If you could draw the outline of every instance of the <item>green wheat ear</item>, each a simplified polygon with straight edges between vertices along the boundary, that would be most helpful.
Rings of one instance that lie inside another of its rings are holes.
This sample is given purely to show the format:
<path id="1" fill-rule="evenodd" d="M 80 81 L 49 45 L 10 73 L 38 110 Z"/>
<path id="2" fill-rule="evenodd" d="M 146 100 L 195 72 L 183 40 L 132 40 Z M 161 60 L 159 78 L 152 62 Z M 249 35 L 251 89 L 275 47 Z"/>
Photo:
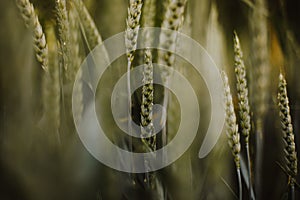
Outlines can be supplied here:
<path id="1" fill-rule="evenodd" d="M 18 7 L 22 17 L 25 23 L 27 28 L 32 27 L 33 31 L 34 48 L 37 60 L 41 65 L 41 66 L 46 72 L 48 69 L 48 47 L 43 29 L 39 21 L 37 14 L 36 15 L 33 5 L 28 1 L 30 0 L 16 0 L 16 3 Z"/>
<path id="2" fill-rule="evenodd" d="M 296 177 L 297 173 L 297 157 L 295 144 L 294 139 L 293 127 L 292 124 L 290 112 L 289 103 L 286 86 L 287 84 L 285 79 L 281 72 L 279 76 L 278 97 L 279 115 L 281 123 L 285 149 L 284 150 L 285 156 L 286 166 L 288 173 L 293 182 Z"/>

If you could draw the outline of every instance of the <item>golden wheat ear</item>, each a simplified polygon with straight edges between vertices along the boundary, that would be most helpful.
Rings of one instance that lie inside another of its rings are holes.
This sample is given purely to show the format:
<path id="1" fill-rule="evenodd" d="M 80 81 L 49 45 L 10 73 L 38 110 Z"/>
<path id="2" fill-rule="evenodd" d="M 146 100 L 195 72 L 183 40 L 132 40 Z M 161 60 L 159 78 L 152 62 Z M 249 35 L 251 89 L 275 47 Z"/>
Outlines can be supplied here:
<path id="1" fill-rule="evenodd" d="M 79 16 L 80 20 L 80 24 L 83 36 L 84 36 L 86 43 L 90 51 L 92 50 L 98 45 L 102 43 L 102 38 L 99 32 L 93 19 L 85 5 L 82 1 L 83 0 L 74 0 L 73 2 Z"/>
<path id="2" fill-rule="evenodd" d="M 224 90 L 225 88 L 224 95 L 225 101 L 226 121 L 226 131 L 228 138 L 228 143 L 233 155 L 236 168 L 237 172 L 239 187 L 239 199 L 242 200 L 242 184 L 241 180 L 240 161 L 240 154 L 241 148 L 240 139 L 240 135 L 238 131 L 238 126 L 236 122 L 236 114 L 235 114 L 233 102 L 229 84 L 228 82 L 228 78 L 225 72 L 222 72 L 222 74 L 224 85 Z"/>
<path id="3" fill-rule="evenodd" d="M 289 101 L 287 91 L 287 87 L 286 89 L 287 84 L 283 74 L 280 73 L 279 77 L 278 94 L 279 118 L 280 116 L 281 125 L 283 136 L 284 145 L 285 163 L 286 168 L 289 178 L 289 185 L 291 189 L 291 199 L 295 199 L 294 195 L 294 185 L 296 181 L 296 177 L 298 173 L 297 162 L 298 162 L 297 157 L 296 148 L 294 139 L 294 135 L 291 116 L 290 113 Z"/>
<path id="4" fill-rule="evenodd" d="M 64 69 L 65 74 L 64 72 L 65 77 L 69 77 L 67 75 L 70 70 L 70 40 L 69 42 L 70 34 L 70 28 L 68 14 L 66 0 L 56 0 L 55 2 L 56 18 L 58 33 L 59 45 L 61 53 L 60 55 L 61 57 L 62 65 Z"/>
<path id="5" fill-rule="evenodd" d="M 240 41 L 236 32 L 234 30 L 233 42 L 234 40 L 234 64 L 237 83 L 236 84 L 238 100 L 238 106 L 240 122 L 239 125 L 241 132 L 244 136 L 245 140 L 245 144 L 247 159 L 249 182 L 249 191 L 253 190 L 252 189 L 252 175 L 250 154 L 249 145 L 249 140 L 251 128 L 251 126 L 250 109 L 248 95 L 248 88 L 246 76 L 246 68 L 244 64 L 243 57 L 243 53 L 241 48 Z M 249 192 L 249 197 L 251 200 L 251 192 Z"/>
<path id="6" fill-rule="evenodd" d="M 267 16 L 267 0 L 255 0 L 254 3 L 255 8 L 252 10 L 252 14 L 250 19 L 251 29 L 251 36 L 252 40 L 250 48 L 252 53 L 251 54 L 251 63 L 252 65 L 250 71 L 251 78 L 250 87 L 250 98 L 251 104 L 253 111 L 253 119 L 255 130 L 255 142 L 256 140 L 255 149 L 255 172 L 255 189 L 257 194 L 257 198 L 261 199 L 262 185 L 262 168 L 264 152 L 264 143 L 265 139 L 264 126 L 264 122 L 266 115 L 268 107 L 268 102 L 270 95 L 270 77 L 271 67 L 269 61 L 269 42 L 268 33 L 269 35 Z"/>
<path id="7" fill-rule="evenodd" d="M 29 0 L 16 0 L 16 3 L 27 28 L 32 28 L 33 33 L 34 47 L 35 53 L 37 60 L 41 65 L 41 66 L 46 72 L 48 69 L 48 47 L 43 29 L 39 21 L 39 19 L 36 13 L 32 4 Z"/>
<path id="8" fill-rule="evenodd" d="M 128 11 L 128 15 L 126 21 L 125 39 L 125 43 L 127 58 L 127 83 L 128 97 L 128 101 L 129 107 L 132 107 L 131 96 L 130 75 L 130 71 L 132 67 L 132 63 L 134 59 L 135 53 L 137 46 L 137 42 L 140 25 L 140 21 L 142 10 L 143 1 L 141 0 L 130 0 L 129 3 Z M 129 115 L 131 115 L 131 111 L 130 110 Z M 128 127 L 131 127 L 130 123 Z"/>
<path id="9" fill-rule="evenodd" d="M 186 4 L 186 0 L 170 0 L 166 8 L 166 10 L 161 27 L 161 28 L 166 29 L 168 29 L 176 31 L 181 27 L 183 22 L 184 12 Z M 162 31 L 160 35 L 159 42 L 159 46 L 162 48 L 170 49 L 171 50 L 175 50 L 173 45 L 176 41 L 176 37 L 173 31 L 173 35 L 168 33 L 170 32 Z M 175 59 L 175 55 L 169 52 L 163 51 L 159 51 L 158 54 L 158 63 L 164 65 L 168 67 L 172 67 L 174 65 Z M 163 81 L 167 81 L 167 80 L 170 75 L 170 73 L 168 69 L 167 70 L 164 66 L 160 66 L 161 70 L 162 76 Z"/>

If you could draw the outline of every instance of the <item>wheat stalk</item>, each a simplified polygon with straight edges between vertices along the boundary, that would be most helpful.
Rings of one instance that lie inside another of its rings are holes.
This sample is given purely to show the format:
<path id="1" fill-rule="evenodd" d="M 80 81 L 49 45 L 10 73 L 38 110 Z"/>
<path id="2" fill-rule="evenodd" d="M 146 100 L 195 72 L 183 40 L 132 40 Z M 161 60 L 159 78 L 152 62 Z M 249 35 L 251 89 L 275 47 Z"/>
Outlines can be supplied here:
<path id="1" fill-rule="evenodd" d="M 78 86 L 79 87 L 73 88 L 73 95 L 75 103 L 75 105 L 79 105 L 75 107 L 74 108 L 74 112 L 75 118 L 80 119 L 83 111 L 83 105 L 82 100 L 83 102 L 82 81 L 82 71 L 80 67 L 82 60 L 82 58 L 80 54 L 80 41 L 81 41 L 79 25 L 78 16 L 76 10 L 76 9 L 73 4 L 70 8 L 69 13 L 70 36 L 70 58 L 72 58 L 70 61 L 70 67 L 68 70 L 68 77 L 71 83 L 74 83 L 76 77 L 78 82 Z"/>
<path id="2" fill-rule="evenodd" d="M 152 111 L 153 105 L 153 73 L 152 54 L 151 49 L 147 48 L 144 52 L 144 61 L 145 63 L 143 69 L 143 78 L 142 99 L 141 110 L 142 140 L 148 150 L 155 151 L 156 149 L 156 136 L 146 138 L 152 135 L 154 131 L 153 120 L 153 115 Z M 144 27 L 155 27 L 156 0 L 147 0 L 143 7 L 142 18 L 141 22 Z M 146 46 L 153 44 L 154 37 L 147 31 L 143 37 L 146 43 Z"/>
<path id="3" fill-rule="evenodd" d="M 265 15 L 266 6 L 265 0 L 255 0 L 255 8 L 253 9 L 252 20 L 252 50 L 253 54 L 252 61 L 252 66 L 253 70 L 252 75 L 252 91 L 250 91 L 252 98 L 252 106 L 254 114 L 254 119 L 256 131 L 256 173 L 255 177 L 256 185 L 256 191 L 258 195 L 261 194 L 261 172 L 263 152 L 263 134 L 263 122 L 267 109 L 268 100 L 269 96 L 269 86 L 270 70 L 268 46 L 268 31 L 266 13 Z"/>
<path id="4" fill-rule="evenodd" d="M 158 51 L 158 61 L 162 80 L 166 85 L 168 81 L 171 74 L 168 68 L 173 67 L 175 60 L 175 55 L 173 55 L 172 50 L 174 53 L 176 46 L 176 33 L 167 31 L 166 30 L 162 30 L 159 37 L 159 48 L 163 49 L 167 49 L 169 51 Z M 181 27 L 183 20 L 184 11 L 186 3 L 186 0 L 168 0 L 166 4 L 165 3 L 166 10 L 161 26 L 164 29 L 168 29 L 176 31 Z M 166 88 L 164 91 L 164 100 L 163 105 L 167 110 L 169 100 L 168 91 Z M 166 137 L 167 133 L 166 134 L 166 127 L 163 131 L 163 136 L 162 140 L 165 144 L 167 139 Z"/>
<path id="5" fill-rule="evenodd" d="M 243 55 L 240 44 L 239 39 L 235 31 L 234 33 L 234 61 L 235 71 L 237 82 L 236 86 L 237 88 L 238 103 L 239 111 L 240 122 L 239 125 L 240 125 L 241 131 L 245 138 L 245 143 L 247 154 L 248 167 L 249 183 L 249 194 L 251 200 L 251 192 L 252 185 L 250 157 L 249 144 L 249 139 L 251 127 L 250 114 L 250 109 L 248 97 L 248 89 L 246 77 L 246 70 L 243 59 Z"/>
<path id="6" fill-rule="evenodd" d="M 290 113 L 289 102 L 287 94 L 286 81 L 283 75 L 280 72 L 279 78 L 278 93 L 278 97 L 279 115 L 281 123 L 282 130 L 284 143 L 284 149 L 286 166 L 289 177 L 289 185 L 290 185 L 292 189 L 292 193 L 293 193 L 295 180 L 297 175 L 298 170 L 297 169 L 297 156 L 293 130 L 292 122 Z"/>
<path id="7" fill-rule="evenodd" d="M 83 0 L 74 0 L 74 3 L 79 16 L 80 17 L 81 27 L 83 33 L 87 42 L 88 46 L 90 50 L 94 49 L 96 46 L 102 43 L 102 39 L 100 34 L 96 26 L 94 21 L 90 15 L 86 7 L 82 1 Z"/>
<path id="8" fill-rule="evenodd" d="M 43 75 L 43 101 L 44 115 L 44 119 L 50 127 L 46 127 L 51 131 L 56 132 L 59 144 L 60 142 L 59 132 L 60 124 L 60 99 L 61 99 L 59 66 L 58 57 L 58 49 L 56 40 L 55 33 L 53 26 L 49 26 L 46 30 L 47 34 L 47 40 L 49 43 L 49 71 Z"/>
<path id="9" fill-rule="evenodd" d="M 145 27 L 153 27 L 155 26 L 156 8 L 156 0 L 146 0 L 143 7 L 142 13 L 141 24 Z"/>
<path id="10" fill-rule="evenodd" d="M 252 84 L 253 84 L 253 105 L 256 105 L 253 108 L 256 115 L 256 120 L 259 127 L 263 123 L 262 121 L 266 111 L 267 107 L 268 94 L 269 82 L 269 71 L 270 73 L 268 50 L 268 39 L 267 20 L 265 14 L 265 0 L 256 0 L 256 5 L 253 11 L 253 21 L 254 19 L 252 30 L 254 36 L 252 41 L 252 48 L 254 52 L 253 55 L 253 63 L 252 61 L 253 69 L 253 76 L 255 79 Z"/>
<path id="11" fill-rule="evenodd" d="M 156 0 L 147 0 L 144 5 L 143 7 L 141 19 L 141 23 L 143 27 L 155 27 L 155 22 L 156 4 Z M 146 47 L 150 47 L 149 46 L 153 45 L 155 39 L 153 35 L 152 36 L 150 31 L 145 31 L 143 37 Z M 147 54 L 151 53 L 152 54 L 149 48 L 146 48 Z M 151 56 L 152 58 L 152 55 Z"/>
<path id="12" fill-rule="evenodd" d="M 177 31 L 180 27 L 182 25 L 186 0 L 170 0 L 166 8 L 166 12 L 161 26 L 162 28 Z M 169 70 L 165 67 L 170 67 L 174 65 L 175 57 L 171 52 L 159 51 L 158 54 L 158 63 L 166 66 L 161 66 L 161 72 L 163 81 L 165 81 L 165 83 L 170 75 L 170 74 Z M 175 51 L 176 43 L 176 34 L 173 32 L 170 34 L 171 33 L 164 31 L 160 34 L 160 42 L 159 44 L 160 48 L 165 48 L 171 51 Z"/>
<path id="13" fill-rule="evenodd" d="M 150 136 L 154 133 L 153 116 L 153 94 L 154 96 L 153 76 L 152 51 L 148 47 L 153 45 L 154 41 L 154 36 L 147 29 L 144 33 L 143 38 L 146 46 L 145 50 L 140 52 L 145 55 L 140 57 L 144 57 L 143 76 L 142 98 L 141 109 L 141 131 L 142 141 L 147 151 L 151 152 L 156 150 L 157 146 L 157 139 L 156 135 Z M 146 0 L 144 6 L 143 4 L 141 19 L 141 23 L 143 27 L 155 27 L 156 7 L 156 0 Z M 148 187 L 156 188 L 157 191 L 160 186 L 159 181 L 157 178 L 155 173 L 147 173 L 146 176 Z M 145 167 L 149 167 L 146 159 L 145 161 Z"/>
<path id="14" fill-rule="evenodd" d="M 33 5 L 28 1 L 30 0 L 16 0 L 16 3 L 18 7 L 22 17 L 25 23 L 26 27 L 31 27 L 33 28 L 33 32 L 34 48 L 37 60 L 41 65 L 41 66 L 46 72 L 48 69 L 48 48 L 44 32 L 42 27 L 39 21 L 37 14 L 35 13 Z"/>
<path id="15" fill-rule="evenodd" d="M 127 56 L 127 80 L 128 100 L 129 107 L 130 109 L 128 115 L 131 116 L 131 106 L 132 108 L 131 100 L 130 71 L 132 66 L 132 62 L 134 58 L 134 54 L 136 50 L 137 44 L 138 34 L 140 25 L 140 21 L 142 6 L 143 5 L 141 0 L 129 0 L 128 16 L 126 20 L 125 41 L 126 52 Z M 129 130 L 131 126 L 129 123 Z"/>
<path id="16" fill-rule="evenodd" d="M 69 77 L 72 83 L 75 79 L 75 77 L 77 72 L 80 67 L 81 61 L 82 59 L 80 55 L 80 46 L 81 36 L 80 38 L 79 24 L 77 14 L 75 9 L 73 6 L 70 8 L 69 15 L 70 35 L 69 41 L 70 43 L 70 58 L 72 58 L 70 61 L 70 67 L 68 71 Z"/>
<path id="17" fill-rule="evenodd" d="M 241 148 L 240 141 L 240 136 L 238 130 L 238 126 L 236 122 L 236 117 L 234 109 L 232 97 L 229 84 L 228 82 L 228 78 L 225 72 L 223 72 L 222 75 L 224 83 L 224 87 L 225 91 L 224 95 L 225 97 L 225 101 L 226 121 L 226 130 L 228 138 L 228 143 L 231 149 L 236 167 L 238 177 L 239 187 L 239 199 L 242 200 L 242 185 L 241 181 L 240 164 L 240 152 Z"/>

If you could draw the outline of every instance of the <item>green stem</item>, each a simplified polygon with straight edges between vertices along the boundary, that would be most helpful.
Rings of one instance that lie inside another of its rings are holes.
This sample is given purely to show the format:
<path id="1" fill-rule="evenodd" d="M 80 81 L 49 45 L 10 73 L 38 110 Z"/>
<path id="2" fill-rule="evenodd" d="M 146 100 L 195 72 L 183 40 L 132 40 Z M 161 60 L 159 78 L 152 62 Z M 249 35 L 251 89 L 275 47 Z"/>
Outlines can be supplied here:
<path id="1" fill-rule="evenodd" d="M 251 171 L 251 167 L 250 158 L 249 143 L 248 144 L 247 142 L 246 147 L 247 160 L 248 170 L 249 185 L 248 190 L 249 188 L 249 199 L 251 200 L 252 198 L 251 194 L 252 186 L 252 180 L 251 176 L 252 178 Z"/>
<path id="2" fill-rule="evenodd" d="M 289 200 L 295 200 L 295 192 L 294 179 L 292 178 L 291 177 L 291 181 L 289 185 L 290 185 L 290 189 Z"/>
<path id="3" fill-rule="evenodd" d="M 242 187 L 241 174 L 240 169 L 238 166 L 237 171 L 238 182 L 239 192 L 239 200 L 242 200 L 243 195 L 242 194 Z"/>
<path id="4" fill-rule="evenodd" d="M 255 172 L 256 172 L 254 181 L 255 183 L 255 189 L 257 196 L 258 199 L 260 199 L 261 195 L 262 188 L 261 181 L 262 175 L 263 149 L 263 144 L 264 146 L 263 140 L 264 142 L 263 131 L 262 120 L 258 120 L 257 124 L 256 138 L 256 161 Z"/>

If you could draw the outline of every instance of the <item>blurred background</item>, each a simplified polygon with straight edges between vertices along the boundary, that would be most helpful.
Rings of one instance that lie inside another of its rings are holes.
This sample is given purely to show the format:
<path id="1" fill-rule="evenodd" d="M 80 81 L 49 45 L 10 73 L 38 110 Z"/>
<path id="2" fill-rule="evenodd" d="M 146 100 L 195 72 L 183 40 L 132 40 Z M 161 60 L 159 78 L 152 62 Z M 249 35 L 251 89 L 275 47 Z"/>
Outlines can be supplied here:
<path id="1" fill-rule="evenodd" d="M 233 159 L 225 132 L 211 153 L 206 158 L 199 160 L 198 153 L 209 119 L 209 110 L 208 93 L 202 79 L 190 68 L 185 69 L 184 74 L 190 77 L 200 100 L 201 118 L 199 132 L 195 141 L 185 154 L 173 164 L 155 173 L 159 182 L 154 189 L 148 189 L 138 175 L 119 172 L 102 165 L 88 153 L 78 138 L 72 119 L 68 115 L 68 105 L 61 104 L 60 121 L 60 129 L 53 130 L 43 122 L 43 88 L 42 84 L 43 72 L 35 58 L 31 30 L 26 28 L 15 2 L 10 0 L 0 0 L 0 26 L 0 65 L 1 69 L 0 100 L 0 200 L 19 199 L 134 199 L 237 199 L 237 181 Z M 234 96 L 234 103 L 237 103 L 235 87 L 233 44 L 233 30 L 238 33 L 244 53 L 244 59 L 247 71 L 253 128 L 251 137 L 253 164 L 255 180 L 254 186 L 257 199 L 287 199 L 288 179 L 283 169 L 284 157 L 282 136 L 277 105 L 277 94 L 278 76 L 280 69 L 286 76 L 297 150 L 300 143 L 300 85 L 298 81 L 300 62 L 300 0 L 270 0 L 266 1 L 256 0 L 187 0 L 184 21 L 181 31 L 190 36 L 204 46 L 219 68 L 226 70 Z M 128 0 L 83 0 L 85 5 L 94 20 L 103 40 L 125 30 L 128 4 Z M 43 28 L 54 27 L 53 35 L 57 35 L 55 16 L 55 0 L 31 0 Z M 124 56 L 114 63 L 104 79 L 114 82 L 126 71 Z M 263 134 L 261 164 L 260 171 L 255 172 L 257 135 L 258 126 Z M 163 18 L 165 1 L 157 1 L 156 26 L 160 26 Z M 83 59 L 89 52 L 82 35 L 80 35 L 79 56 Z M 112 125 L 110 138 L 120 143 L 119 131 Z M 266 87 L 256 86 L 261 78 L 257 73 L 266 79 Z M 105 98 L 99 97 L 99 108 L 107 103 Z M 257 118 L 261 106 L 264 111 L 262 118 Z M 267 65 L 267 70 L 258 73 L 262 65 Z M 178 57 L 178 61 L 183 66 L 189 65 Z M 296 185 L 296 197 L 300 197 L 299 189 Z M 180 113 L 169 113 L 177 118 Z M 263 100 L 257 100 L 257 96 L 264 96 Z M 264 6 L 259 6 L 258 2 L 264 2 Z M 163 98 L 158 93 L 156 99 Z M 62 94 L 66 99 L 68 94 Z M 244 179 L 243 184 L 247 191 Z"/>

